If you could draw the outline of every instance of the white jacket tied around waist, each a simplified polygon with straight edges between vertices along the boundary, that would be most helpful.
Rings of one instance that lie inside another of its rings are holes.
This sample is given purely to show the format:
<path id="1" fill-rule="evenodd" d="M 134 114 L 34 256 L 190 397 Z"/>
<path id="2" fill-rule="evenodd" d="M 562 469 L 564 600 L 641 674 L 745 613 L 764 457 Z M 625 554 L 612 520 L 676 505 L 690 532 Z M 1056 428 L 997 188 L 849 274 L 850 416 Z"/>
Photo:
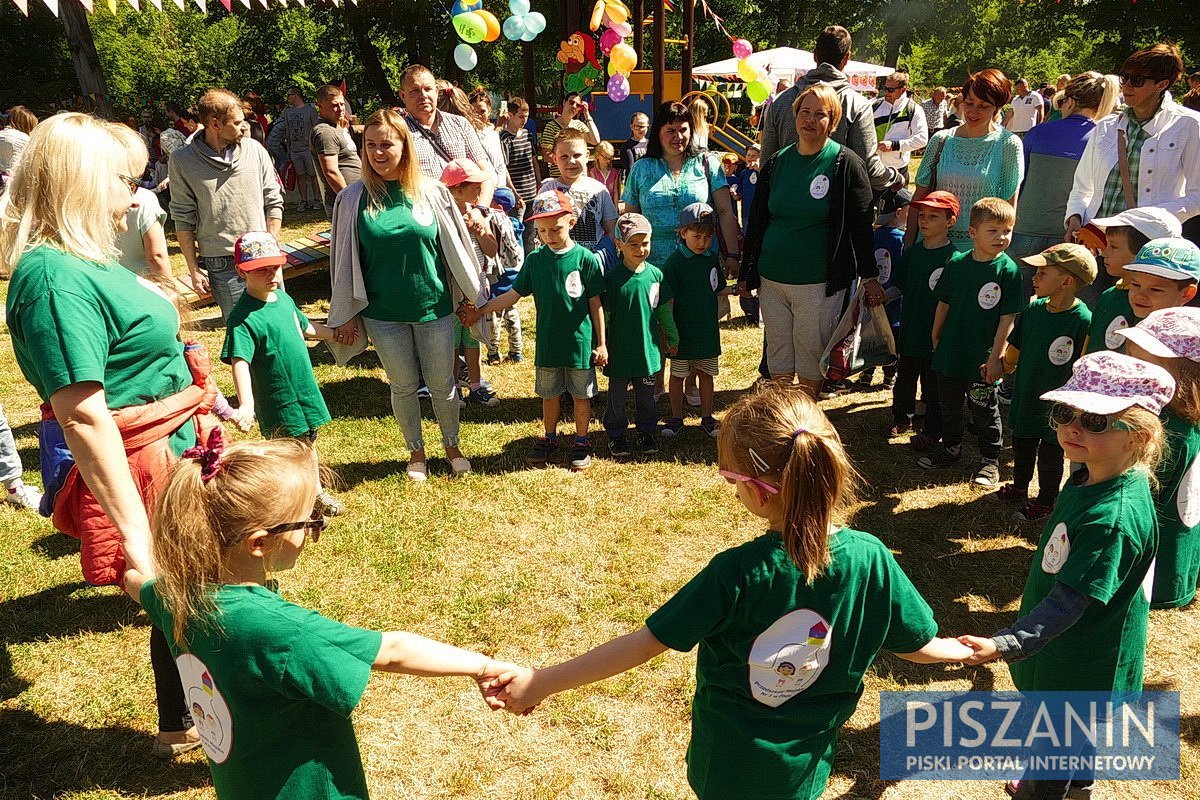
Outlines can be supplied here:
<path id="1" fill-rule="evenodd" d="M 1167 93 L 1159 110 L 1144 126 L 1149 136 L 1142 146 L 1136 186 L 1136 207 L 1155 206 L 1169 211 L 1182 221 L 1200 213 L 1200 115 L 1179 105 Z M 1118 161 L 1118 131 L 1125 131 L 1129 121 L 1123 113 L 1116 113 L 1098 122 L 1075 172 L 1072 190 L 1068 199 L 1065 220 L 1077 214 L 1085 224 L 1096 217 L 1103 197 L 1106 180 Z"/>
<path id="2" fill-rule="evenodd" d="M 331 281 L 332 286 L 328 324 L 336 329 L 362 312 L 369 304 L 363 275 L 357 226 L 359 210 L 365 186 L 360 180 L 351 184 L 337 195 L 333 207 L 330 249 Z M 467 245 L 470 235 L 452 197 L 441 183 L 422 177 L 421 182 L 421 200 L 432 208 L 438 224 L 439 249 L 446 267 L 454 308 L 464 299 L 481 307 L 488 299 L 489 285 L 471 247 Z M 354 344 L 345 345 L 327 342 L 338 364 L 343 365 L 351 358 L 364 351 L 368 345 L 365 327 L 359 326 L 359 337 Z M 481 341 L 488 341 L 489 325 L 485 316 L 471 330 L 474 337 Z"/>

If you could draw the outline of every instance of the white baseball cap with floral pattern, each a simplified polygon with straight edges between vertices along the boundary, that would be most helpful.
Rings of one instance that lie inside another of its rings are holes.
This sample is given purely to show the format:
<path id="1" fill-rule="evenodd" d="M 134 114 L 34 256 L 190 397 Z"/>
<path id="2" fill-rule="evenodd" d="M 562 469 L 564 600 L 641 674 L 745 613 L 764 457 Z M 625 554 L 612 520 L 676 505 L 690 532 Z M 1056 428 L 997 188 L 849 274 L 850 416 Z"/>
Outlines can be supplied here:
<path id="1" fill-rule="evenodd" d="M 1171 307 L 1152 312 L 1135 327 L 1115 331 L 1113 335 L 1122 336 L 1152 355 L 1163 358 L 1184 358 L 1200 363 L 1200 309 L 1188 307 Z"/>
<path id="2" fill-rule="evenodd" d="M 1164 368 L 1126 355 L 1110 351 L 1102 351 L 1083 356 L 1074 364 L 1072 377 L 1061 387 L 1040 396 L 1042 400 L 1062 403 L 1082 411 L 1108 415 L 1118 413 L 1137 405 L 1156 415 L 1169 403 L 1175 393 L 1175 380 Z"/>

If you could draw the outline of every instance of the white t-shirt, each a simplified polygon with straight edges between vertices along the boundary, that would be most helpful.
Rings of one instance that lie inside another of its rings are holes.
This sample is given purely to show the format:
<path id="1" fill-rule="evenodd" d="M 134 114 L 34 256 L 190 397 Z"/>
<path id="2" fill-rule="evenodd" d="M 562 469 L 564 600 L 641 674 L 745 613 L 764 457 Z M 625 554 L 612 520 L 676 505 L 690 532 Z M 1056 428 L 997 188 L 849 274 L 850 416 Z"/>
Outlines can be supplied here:
<path id="1" fill-rule="evenodd" d="M 1034 126 L 1038 112 L 1042 109 L 1043 103 L 1041 95 L 1031 91 L 1023 97 L 1014 96 L 1011 101 L 1013 113 L 1008 125 L 1009 130 L 1018 133 L 1024 133 Z"/>
<path id="2" fill-rule="evenodd" d="M 558 190 L 568 195 L 575 207 L 577 221 L 571 232 L 572 240 L 590 249 L 605 235 L 604 222 L 615 221 L 618 215 L 610 194 L 604 184 L 584 174 L 569 186 L 556 178 L 546 178 L 539 187 L 539 192 Z"/>
<path id="3" fill-rule="evenodd" d="M 145 275 L 149 267 L 144 250 L 143 237 L 155 222 L 164 223 L 167 217 L 166 212 L 162 209 L 157 194 L 144 188 L 138 188 L 135 193 L 135 201 L 137 205 L 129 210 L 126 217 L 127 229 L 116 236 L 116 246 L 119 252 L 118 262 L 138 275 Z"/>
<path id="4" fill-rule="evenodd" d="M 0 172 L 9 171 L 15 164 L 19 155 L 29 140 L 29 135 L 13 127 L 7 127 L 0 131 Z"/>

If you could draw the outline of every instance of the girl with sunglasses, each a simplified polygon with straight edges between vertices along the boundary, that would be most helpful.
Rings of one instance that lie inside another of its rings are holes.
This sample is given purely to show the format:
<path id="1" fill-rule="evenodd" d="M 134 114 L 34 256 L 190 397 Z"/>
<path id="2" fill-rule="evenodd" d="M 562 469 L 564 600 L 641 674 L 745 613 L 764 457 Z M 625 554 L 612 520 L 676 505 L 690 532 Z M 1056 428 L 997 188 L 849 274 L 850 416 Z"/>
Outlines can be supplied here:
<path id="1" fill-rule="evenodd" d="M 513 713 L 526 713 L 549 695 L 619 674 L 671 649 L 686 653 L 699 645 L 691 740 L 687 757 L 689 782 L 701 800 L 745 797 L 751 785 L 755 795 L 803 800 L 820 797 L 829 777 L 839 728 L 853 714 L 863 690 L 863 675 L 883 648 L 919 664 L 969 658 L 970 650 L 954 640 L 937 638 L 938 626 L 930 609 L 882 542 L 845 524 L 856 500 L 857 475 L 833 425 L 802 390 L 772 384 L 739 399 L 726 411 L 718 439 L 720 473 L 733 487 L 739 503 L 769 526 L 765 534 L 720 554 L 648 619 L 644 627 L 560 665 L 501 676 L 497 696 Z"/>
<path id="2" fill-rule="evenodd" d="M 410 633 L 373 631 L 346 625 L 282 599 L 272 575 L 293 568 L 310 538 L 315 545 L 327 523 L 314 509 L 318 491 L 316 454 L 309 444 L 296 439 L 244 442 L 222 448 L 215 439 L 184 454 L 160 496 L 152 528 L 154 578 L 133 568 L 126 572 L 126 591 L 142 604 L 153 625 L 165 632 L 220 800 L 280 798 L 368 798 L 368 791 L 351 717 L 373 669 L 426 676 L 469 675 L 482 685 L 514 666 Z"/>
<path id="3" fill-rule="evenodd" d="M 1176 386 L 1174 397 L 1161 416 L 1167 439 L 1167 452 L 1158 470 L 1158 517 L 1160 536 L 1150 608 L 1183 608 L 1194 599 L 1200 579 L 1200 308 L 1176 307 L 1153 311 L 1135 327 L 1123 329 L 1115 334 L 1127 340 L 1126 351 L 1129 355 L 1163 367 L 1175 378 Z"/>
<path id="4" fill-rule="evenodd" d="M 1165 369 L 1123 354 L 1103 351 L 1079 358 L 1066 385 L 1041 396 L 1052 403 L 1049 420 L 1068 459 L 1084 464 L 1067 483 L 1047 521 L 1025 585 L 1018 620 L 988 637 L 962 636 L 959 640 L 976 651 L 968 664 L 982 664 L 1000 657 L 1008 661 L 1015 686 L 1022 691 L 1085 691 L 1110 693 L 1118 699 L 1141 691 L 1149 614 L 1149 591 L 1143 585 L 1155 557 L 1159 533 L 1151 490 L 1154 470 L 1164 449 L 1164 433 L 1158 415 L 1174 395 L 1175 381 Z M 1022 800 L 1053 800 L 1089 796 L 1095 779 L 1089 772 L 1076 772 L 1070 780 L 1020 780 L 1007 785 L 1009 794 Z"/>

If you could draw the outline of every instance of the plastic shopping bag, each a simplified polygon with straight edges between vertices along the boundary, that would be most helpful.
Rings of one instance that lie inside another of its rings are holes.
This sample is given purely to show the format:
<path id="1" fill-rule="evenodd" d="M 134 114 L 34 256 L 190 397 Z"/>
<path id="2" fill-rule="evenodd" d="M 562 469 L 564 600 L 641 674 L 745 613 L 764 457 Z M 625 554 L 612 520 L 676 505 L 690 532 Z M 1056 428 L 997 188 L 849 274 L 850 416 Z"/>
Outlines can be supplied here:
<path id="1" fill-rule="evenodd" d="M 841 381 L 862 370 L 893 364 L 897 357 L 896 345 L 884 306 L 868 307 L 863 287 L 861 283 L 837 326 L 822 356 L 820 364 L 822 373 L 828 380 Z"/>

